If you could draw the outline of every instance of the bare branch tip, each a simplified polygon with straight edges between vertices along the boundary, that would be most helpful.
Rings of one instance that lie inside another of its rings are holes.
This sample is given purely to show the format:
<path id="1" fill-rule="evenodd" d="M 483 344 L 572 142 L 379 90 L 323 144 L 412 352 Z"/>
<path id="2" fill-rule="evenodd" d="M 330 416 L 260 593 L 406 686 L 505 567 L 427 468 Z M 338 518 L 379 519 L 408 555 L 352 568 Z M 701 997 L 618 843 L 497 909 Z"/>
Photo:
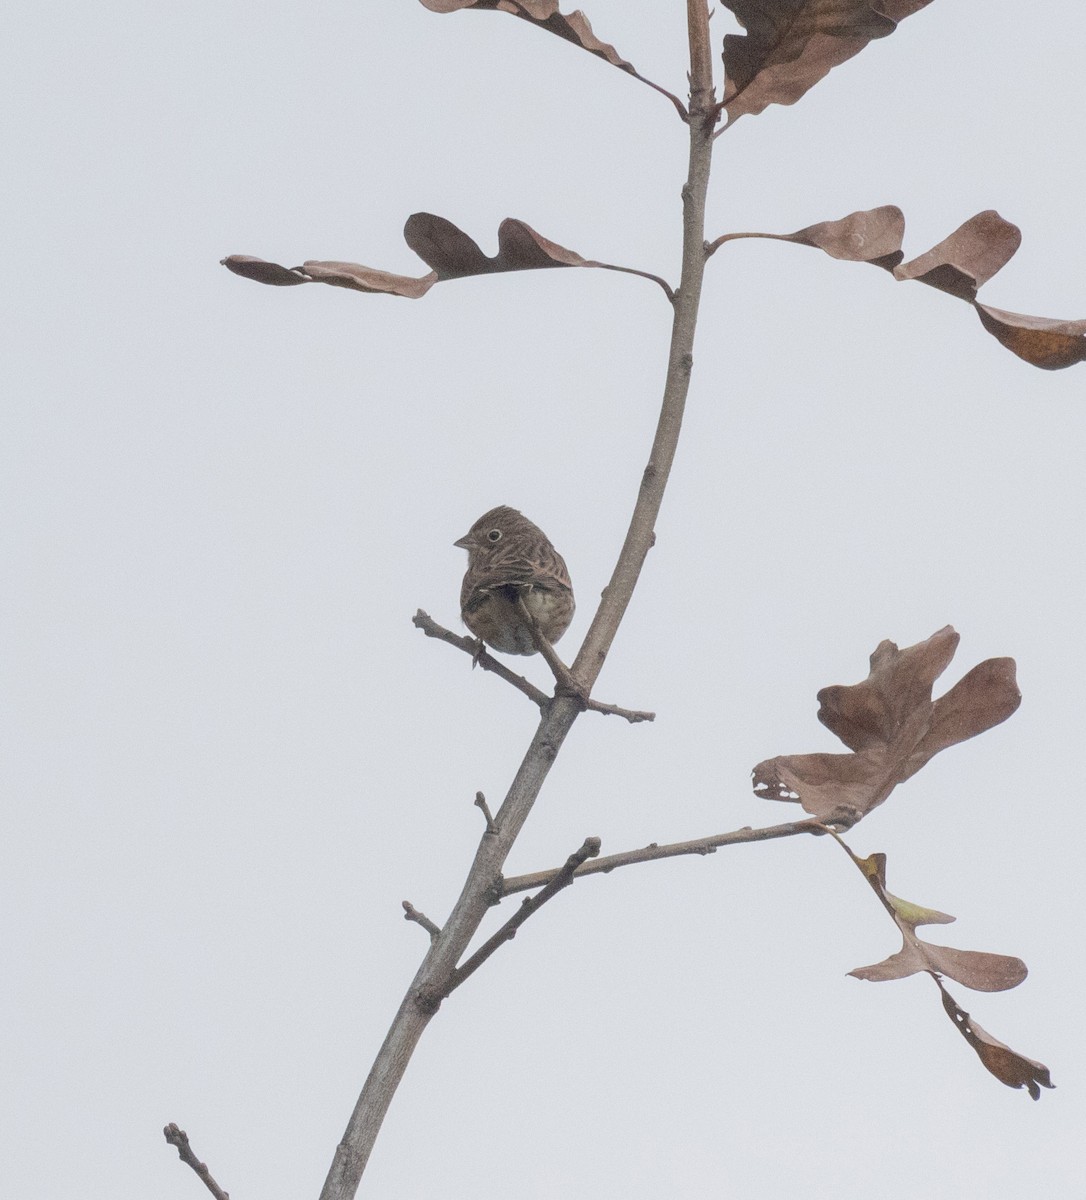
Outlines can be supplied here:
<path id="1" fill-rule="evenodd" d="M 191 1148 L 187 1133 L 176 1124 L 171 1122 L 165 1126 L 163 1133 L 167 1143 L 176 1147 L 181 1161 L 190 1166 L 217 1200 L 229 1200 L 229 1194 L 216 1183 L 205 1163 L 200 1162 Z"/>
<path id="2" fill-rule="evenodd" d="M 494 835 L 498 833 L 498 827 L 489 808 L 484 795 L 481 791 L 477 791 L 474 803 L 482 812 L 486 821 L 486 830 L 487 834 Z"/>
<path id="3" fill-rule="evenodd" d="M 598 857 L 603 843 L 598 836 L 592 836 L 585 839 L 581 847 L 570 856 L 562 870 L 572 876 L 576 869 L 590 858 Z"/>
<path id="4" fill-rule="evenodd" d="M 654 721 L 656 714 L 652 712 L 625 709 L 618 706 L 589 699 L 585 706 L 588 711 L 594 711 L 606 715 L 613 715 L 620 716 L 631 724 Z"/>
<path id="5" fill-rule="evenodd" d="M 440 934 L 440 928 L 421 912 L 415 908 L 409 901 L 405 900 L 401 903 L 404 910 L 404 919 L 418 924 L 428 932 L 433 942 Z"/>

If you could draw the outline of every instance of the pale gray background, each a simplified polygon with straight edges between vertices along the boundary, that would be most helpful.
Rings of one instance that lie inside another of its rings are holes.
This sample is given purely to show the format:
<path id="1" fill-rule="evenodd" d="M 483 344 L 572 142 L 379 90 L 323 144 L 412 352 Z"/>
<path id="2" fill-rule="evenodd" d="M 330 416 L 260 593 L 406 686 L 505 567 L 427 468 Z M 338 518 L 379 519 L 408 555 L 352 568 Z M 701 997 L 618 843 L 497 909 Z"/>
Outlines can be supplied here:
<path id="1" fill-rule="evenodd" d="M 159 1132 L 178 1120 L 236 1200 L 315 1196 L 371 1058 L 424 949 L 425 934 L 401 920 L 401 898 L 443 919 L 481 832 L 474 791 L 499 801 L 535 724 L 530 704 L 409 624 L 417 605 L 454 627 L 464 555 L 450 544 L 491 504 L 513 503 L 542 525 L 568 560 L 582 608 L 562 648 L 571 657 L 618 550 L 656 416 L 670 312 L 659 290 L 630 276 L 568 271 L 453 282 L 414 302 L 324 288 L 264 289 L 217 266 L 224 253 L 345 259 L 422 275 L 399 231 L 412 210 L 443 213 L 493 251 L 498 221 L 514 215 L 583 254 L 675 276 L 686 134 L 667 101 L 585 53 L 502 14 L 433 15 L 413 3 L 59 3 L 13 12 L 3 53 L 7 338 L 3 409 L 5 726 L 0 1188 L 5 1196 L 189 1200 L 204 1193 Z M 601 698 L 659 711 L 653 727 L 587 716 L 575 729 L 510 865 L 512 873 L 557 864 L 590 833 L 609 851 L 791 818 L 797 811 L 750 795 L 749 768 L 771 754 L 839 747 L 814 718 L 819 686 L 859 681 L 882 637 L 906 646 L 953 622 L 963 641 L 942 687 L 988 656 L 1015 655 L 1025 702 L 1008 724 L 940 756 L 851 837 L 858 852 L 887 851 L 892 890 L 960 917 L 937 941 L 1022 955 L 1032 975 L 1006 995 L 954 994 L 995 1035 L 1051 1066 L 1059 1089 L 1035 1104 L 991 1079 L 943 1015 L 930 980 L 864 985 L 845 974 L 896 949 L 894 928 L 832 844 L 793 840 L 634 869 L 579 885 L 541 915 L 439 1014 L 396 1100 L 362 1192 L 373 1197 L 787 1197 L 896 1200 L 1081 1194 L 1085 1056 L 1079 849 L 1086 834 L 1079 770 L 1086 701 L 1082 616 L 1086 366 L 1043 373 L 1010 356 L 954 298 L 794 246 L 743 241 L 711 262 L 685 437 L 643 582 L 598 687 Z M 1024 247 L 981 298 L 1024 313 L 1086 317 L 1081 5 L 936 2 L 788 107 L 743 120 L 719 144 L 709 230 L 788 230 L 887 202 L 904 208 L 911 256 L 989 206 L 1023 226 Z M 651 77 L 685 91 L 684 4 L 591 0 L 594 28 Z"/>

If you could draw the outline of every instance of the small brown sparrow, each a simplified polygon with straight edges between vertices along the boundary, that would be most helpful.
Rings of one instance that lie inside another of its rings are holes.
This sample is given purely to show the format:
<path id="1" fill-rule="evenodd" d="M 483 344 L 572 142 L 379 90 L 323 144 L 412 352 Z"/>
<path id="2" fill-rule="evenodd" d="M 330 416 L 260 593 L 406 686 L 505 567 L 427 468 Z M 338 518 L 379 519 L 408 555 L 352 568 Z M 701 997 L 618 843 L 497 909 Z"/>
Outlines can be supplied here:
<path id="1" fill-rule="evenodd" d="M 485 513 L 455 545 L 468 550 L 468 567 L 461 589 L 461 615 L 466 626 L 477 637 L 497 651 L 509 654 L 532 655 L 538 651 L 532 633 L 517 602 L 519 597 L 547 643 L 557 643 L 570 624 L 575 608 L 573 592 L 565 562 L 542 531 L 515 509 L 502 505 Z"/>

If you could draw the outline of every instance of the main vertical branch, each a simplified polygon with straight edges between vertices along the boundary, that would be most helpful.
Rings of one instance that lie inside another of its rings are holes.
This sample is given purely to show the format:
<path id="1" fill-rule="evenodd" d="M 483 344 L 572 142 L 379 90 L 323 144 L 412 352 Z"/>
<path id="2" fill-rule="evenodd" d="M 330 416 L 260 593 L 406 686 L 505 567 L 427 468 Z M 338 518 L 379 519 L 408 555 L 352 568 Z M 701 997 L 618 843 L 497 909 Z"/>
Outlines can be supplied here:
<path id="1" fill-rule="evenodd" d="M 560 694 L 548 706 L 495 821 L 496 830 L 484 833 L 461 895 L 411 983 L 363 1087 L 322 1189 L 321 1200 L 352 1200 L 394 1094 L 420 1037 L 446 994 L 455 969 L 490 906 L 493 891 L 510 850 L 528 816 L 552 764 L 582 707 L 576 697 Z M 609 583 L 573 667 L 574 677 L 587 693 L 595 683 L 631 597 L 654 536 L 654 526 L 675 454 L 692 369 L 694 337 L 705 262 L 704 214 L 712 151 L 713 109 L 712 65 L 705 0 L 687 0 L 690 51 L 689 168 L 683 190 L 683 250 L 680 289 L 675 299 L 668 367 L 659 421 L 626 538 Z"/>
<path id="2" fill-rule="evenodd" d="M 683 245 L 680 287 L 675 298 L 667 374 L 658 425 L 624 544 L 591 626 L 573 665 L 574 676 L 589 689 L 595 683 L 633 593 L 648 552 L 654 541 L 654 530 L 677 447 L 693 363 L 693 347 L 705 265 L 705 204 L 711 165 L 715 115 L 707 7 L 704 0 L 687 0 L 690 55 L 689 157 L 687 178 L 682 190 L 683 214 Z"/>

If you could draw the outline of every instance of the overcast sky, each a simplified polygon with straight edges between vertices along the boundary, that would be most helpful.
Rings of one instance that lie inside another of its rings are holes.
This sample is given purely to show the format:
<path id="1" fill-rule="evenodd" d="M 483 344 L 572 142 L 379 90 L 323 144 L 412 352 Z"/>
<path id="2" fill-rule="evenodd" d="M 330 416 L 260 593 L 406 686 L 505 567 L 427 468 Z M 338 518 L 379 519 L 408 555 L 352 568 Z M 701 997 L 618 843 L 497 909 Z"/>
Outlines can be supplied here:
<path id="1" fill-rule="evenodd" d="M 621 544 L 657 414 L 671 314 L 660 288 L 631 276 L 589 271 L 538 272 L 444 283 L 418 302 L 322 287 L 262 288 L 219 267 L 223 255 L 338 259 L 421 276 L 400 231 L 415 210 L 447 216 L 493 253 L 500 219 L 512 215 L 586 256 L 677 277 L 686 130 L 665 98 L 575 47 L 497 12 L 435 16 L 411 0 L 157 4 L 60 0 L 12 10 L 2 58 L 6 296 L 3 421 L 3 798 L 0 1191 L 11 1197 L 189 1200 L 204 1193 L 160 1135 L 176 1120 L 234 1200 L 315 1197 L 372 1058 L 427 944 L 401 917 L 405 897 L 440 923 L 456 898 L 481 830 L 475 790 L 499 803 L 536 724 L 530 702 L 410 625 L 418 606 L 455 629 L 465 555 L 451 544 L 490 506 L 514 504 L 544 528 L 568 562 L 580 609 L 559 650 L 571 660 Z M 864 882 L 827 838 L 740 847 L 584 880 L 554 902 L 441 1009 L 395 1100 L 360 1193 L 384 1200 L 717 1197 L 937 1200 L 1078 1194 L 1086 1110 L 1080 891 L 1083 806 L 1086 366 L 1042 372 L 1011 356 L 955 298 L 790 244 L 740 240 L 710 262 L 684 438 L 643 579 L 597 688 L 599 698 L 659 713 L 652 726 L 587 715 L 575 727 L 508 866 L 511 874 L 557 865 L 590 834 L 609 852 L 794 818 L 800 810 L 752 796 L 749 769 L 773 754 L 842 748 L 815 717 L 820 686 L 861 681 L 882 638 L 909 646 L 951 622 L 962 643 L 938 691 L 990 656 L 1015 656 L 1024 704 L 1006 724 L 940 755 L 849 836 L 857 853 L 886 852 L 891 891 L 959 917 L 931 940 L 1023 957 L 1031 976 L 1008 994 L 952 993 L 990 1033 L 1051 1067 L 1058 1089 L 1035 1103 L 990 1077 L 944 1015 L 929 978 L 870 985 L 845 974 L 896 951 L 899 938 Z M 1022 250 L 980 295 L 996 307 L 1052 317 L 1086 318 L 1084 7 L 936 1 L 787 107 L 744 118 L 718 142 L 708 231 L 789 231 L 885 203 L 905 210 L 907 255 L 920 254 L 976 212 L 992 207 L 1024 229 Z M 591 0 L 594 29 L 650 78 L 685 92 L 684 4 Z M 516 663 L 545 685 L 539 659 Z"/>

